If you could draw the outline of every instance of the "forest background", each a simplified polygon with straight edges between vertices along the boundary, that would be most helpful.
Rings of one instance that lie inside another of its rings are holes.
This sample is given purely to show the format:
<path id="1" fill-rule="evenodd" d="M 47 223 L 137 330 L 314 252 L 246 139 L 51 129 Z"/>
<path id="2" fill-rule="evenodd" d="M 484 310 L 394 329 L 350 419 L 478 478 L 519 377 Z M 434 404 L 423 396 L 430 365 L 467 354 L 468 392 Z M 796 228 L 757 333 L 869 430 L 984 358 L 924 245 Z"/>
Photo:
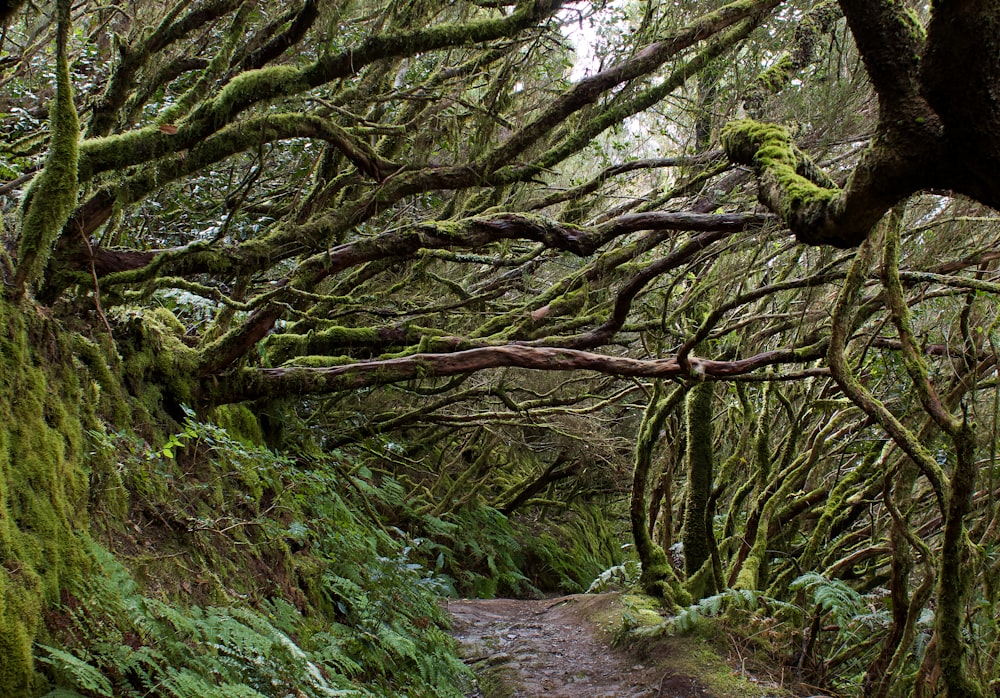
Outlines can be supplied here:
<path id="1" fill-rule="evenodd" d="M 461 695 L 468 673 L 447 639 L 439 597 L 581 592 L 616 572 L 661 601 L 668 633 L 709 615 L 796 681 L 846 695 L 986 696 L 1000 685 L 998 622 L 997 295 L 1000 178 L 1000 8 L 991 2 L 680 0 L 674 2 L 201 0 L 1 3 L 0 105 L 3 226 L 0 382 L 0 694 L 15 696 Z M 587 61 L 575 60 L 581 35 L 589 44 Z"/>

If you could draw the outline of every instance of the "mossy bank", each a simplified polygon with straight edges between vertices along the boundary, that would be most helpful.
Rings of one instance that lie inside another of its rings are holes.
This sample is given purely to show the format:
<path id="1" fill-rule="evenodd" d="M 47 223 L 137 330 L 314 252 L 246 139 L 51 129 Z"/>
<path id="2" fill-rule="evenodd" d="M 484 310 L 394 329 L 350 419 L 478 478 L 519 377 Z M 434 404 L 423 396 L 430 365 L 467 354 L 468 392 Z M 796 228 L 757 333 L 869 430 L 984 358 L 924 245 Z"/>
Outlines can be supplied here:
<path id="1" fill-rule="evenodd" d="M 0 340 L 0 545 L 0 694 L 7 696 L 32 695 L 45 687 L 44 680 L 36 673 L 32 658 L 32 645 L 44 632 L 42 618 L 46 609 L 59 600 L 61 591 L 73 580 L 86 573 L 88 475 L 85 460 L 86 428 L 95 424 L 92 406 L 98 402 L 98 390 L 80 363 L 75 360 L 67 337 L 54 322 L 29 307 L 19 308 L 0 300 L 0 322 L 7 328 Z"/>

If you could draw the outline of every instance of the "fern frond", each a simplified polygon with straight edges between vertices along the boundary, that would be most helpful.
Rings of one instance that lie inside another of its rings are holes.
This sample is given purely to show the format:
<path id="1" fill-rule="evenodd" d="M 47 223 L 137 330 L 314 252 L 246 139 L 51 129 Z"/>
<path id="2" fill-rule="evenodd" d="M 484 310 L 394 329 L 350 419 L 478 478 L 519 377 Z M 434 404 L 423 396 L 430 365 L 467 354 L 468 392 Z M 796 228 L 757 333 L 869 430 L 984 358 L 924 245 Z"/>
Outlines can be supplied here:
<path id="1" fill-rule="evenodd" d="M 72 688 L 104 698 L 112 698 L 113 694 L 112 684 L 99 669 L 70 653 L 50 646 L 40 645 L 40 648 L 47 652 L 49 656 L 39 656 L 37 660 L 53 667 L 60 683 L 64 683 Z"/>

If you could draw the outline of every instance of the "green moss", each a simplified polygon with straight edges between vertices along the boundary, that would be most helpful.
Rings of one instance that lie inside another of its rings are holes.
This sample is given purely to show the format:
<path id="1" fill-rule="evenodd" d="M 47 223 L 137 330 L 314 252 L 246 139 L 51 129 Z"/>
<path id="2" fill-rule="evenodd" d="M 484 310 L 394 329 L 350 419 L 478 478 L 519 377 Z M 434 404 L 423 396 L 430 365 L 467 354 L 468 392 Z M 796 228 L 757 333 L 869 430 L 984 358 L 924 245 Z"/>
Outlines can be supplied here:
<path id="1" fill-rule="evenodd" d="M 555 316 L 574 315 L 582 312 L 585 310 L 588 298 L 588 288 L 585 286 L 576 289 L 549 303 L 550 315 Z"/>
<path id="2" fill-rule="evenodd" d="M 80 181 L 85 182 L 100 172 L 111 169 L 118 163 L 133 163 L 155 153 L 166 154 L 169 150 L 169 137 L 153 125 L 116 135 L 89 139 L 80 144 L 78 174 Z"/>
<path id="3" fill-rule="evenodd" d="M 352 357 L 344 356 L 309 355 L 305 356 L 298 356 L 282 365 L 291 366 L 313 368 L 320 368 L 345 365 L 352 363 L 355 361 Z"/>
<path id="4" fill-rule="evenodd" d="M 733 161 L 758 167 L 763 177 L 771 181 L 780 192 L 781 203 L 779 213 L 786 221 L 810 208 L 821 208 L 842 193 L 838 188 L 820 186 L 799 173 L 810 167 L 811 163 L 795 148 L 790 133 L 783 126 L 749 120 L 732 121 L 724 127 L 721 136 L 723 146 Z"/>
<path id="5" fill-rule="evenodd" d="M 715 593 L 718 589 L 718 585 L 715 577 L 715 571 L 711 558 L 706 558 L 704 562 L 698 570 L 693 574 L 689 575 L 685 582 L 684 587 L 693 599 L 703 599 Z"/>
<path id="6" fill-rule="evenodd" d="M 79 123 L 73 99 L 73 92 L 66 49 L 70 25 L 68 2 L 58 4 L 59 26 L 57 44 L 57 80 L 56 95 L 51 114 L 51 138 L 48 155 L 43 170 L 32 182 L 25 194 L 19 246 L 19 265 L 14 279 L 15 293 L 23 292 L 24 283 L 32 283 L 38 280 L 47 262 L 54 244 L 61 232 L 76 202 L 78 184 L 77 175 L 77 164 L 79 153 Z"/>
<path id="7" fill-rule="evenodd" d="M 309 88 L 302 80 L 302 73 L 294 67 L 285 65 L 269 67 L 242 73 L 229 82 L 211 104 L 217 119 L 217 126 L 227 122 L 248 104 L 263 96 L 267 97 L 276 94 L 291 94 Z"/>
<path id="8" fill-rule="evenodd" d="M 195 380 L 198 352 L 183 342 L 185 328 L 167 308 L 158 308 L 151 310 L 123 307 L 114 309 L 108 316 L 119 326 L 116 337 L 122 357 L 127 387 L 137 396 L 150 415 L 157 414 L 163 407 L 164 398 L 175 404 L 194 404 L 196 384 Z"/>
<path id="9" fill-rule="evenodd" d="M 265 437 L 258 418 L 248 406 L 241 404 L 217 406 L 212 413 L 212 420 L 221 428 L 245 444 L 250 445 L 261 445 L 266 443 Z"/>
<path id="10" fill-rule="evenodd" d="M 776 92 L 783 88 L 787 83 L 791 74 L 794 69 L 794 65 L 791 55 L 785 54 L 779 61 L 758 76 L 758 80 L 762 87 L 772 92 Z"/>
<path id="11" fill-rule="evenodd" d="M 708 537 L 713 534 L 707 520 L 707 507 L 713 479 L 714 463 L 712 417 L 713 382 L 701 382 L 688 393 L 686 414 L 687 426 L 687 493 L 682 538 L 684 546 L 685 571 L 688 576 L 694 576 L 704 565 L 709 558 L 711 546 Z M 715 592 L 715 584 L 706 577 L 701 585 L 710 594 Z"/>
<path id="12" fill-rule="evenodd" d="M 664 552 L 659 546 L 652 546 L 649 555 L 649 560 L 643 567 L 640 579 L 640 585 L 645 593 L 663 600 L 664 605 L 668 607 L 682 607 L 692 604 L 692 598 L 690 594 L 682 585 Z"/>
<path id="13" fill-rule="evenodd" d="M 311 331 L 305 334 L 277 334 L 269 336 L 264 344 L 264 350 L 269 360 L 275 365 L 301 355 L 336 354 L 346 347 L 357 346 L 371 346 L 377 343 L 379 339 L 377 330 L 370 328 L 358 328 L 335 326 L 316 331 Z"/>
<path id="14" fill-rule="evenodd" d="M 663 610 L 662 602 L 656 598 L 638 594 L 623 594 L 621 597 L 622 606 L 635 616 L 639 627 L 657 625 L 663 622 L 664 618 L 662 614 Z"/>
<path id="15" fill-rule="evenodd" d="M 133 414 L 132 407 L 128 402 L 119 380 L 112 372 L 110 366 L 118 362 L 117 354 L 112 359 L 103 348 L 80 335 L 72 336 L 74 354 L 83 364 L 93 381 L 88 388 L 91 397 L 85 404 L 98 408 L 100 413 L 109 417 L 114 424 L 125 424 Z"/>
<path id="16" fill-rule="evenodd" d="M 732 161 L 756 167 L 761 173 L 761 199 L 788 223 L 796 222 L 795 229 L 808 229 L 824 221 L 829 204 L 842 194 L 841 190 L 804 155 L 796 148 L 787 129 L 781 126 L 747 119 L 728 123 L 722 131 L 722 144 Z"/>
<path id="17" fill-rule="evenodd" d="M 80 408 L 83 392 L 68 344 L 55 326 L 32 311 L 24 314 L 0 301 L 0 321 L 8 329 L 0 344 L 0 565 L 0 695 L 35 695 L 44 684 L 35 674 L 31 658 L 31 647 L 41 630 L 43 609 L 59 600 L 61 590 L 70 579 L 79 577 L 88 568 L 83 548 L 86 528 L 87 478 L 82 464 L 85 440 Z"/>
<path id="18" fill-rule="evenodd" d="M 904 7 L 902 15 L 904 23 L 912 38 L 919 43 L 925 42 L 927 38 L 927 31 L 916 12 L 911 7 Z"/>
<path id="19" fill-rule="evenodd" d="M 755 698 L 789 696 L 793 694 L 775 686 L 762 685 L 747 678 L 741 665 L 739 673 L 726 661 L 724 653 L 729 652 L 730 635 L 717 619 L 702 618 L 692 633 L 682 636 L 668 638 L 658 647 L 656 654 L 668 658 L 670 670 L 679 675 L 696 677 L 703 686 L 706 694 L 720 698 Z"/>
<path id="20" fill-rule="evenodd" d="M 148 315 L 150 319 L 166 332 L 176 336 L 180 336 L 184 334 L 185 330 L 184 326 L 169 309 L 162 307 L 158 307 L 149 311 Z"/>
<path id="21" fill-rule="evenodd" d="M 762 407 L 758 416 L 754 448 L 754 465 L 756 488 L 758 492 L 762 492 L 767 486 L 771 472 L 771 455 L 770 434 L 771 416 L 769 406 L 769 399 L 772 388 L 772 383 L 765 383 L 762 398 Z"/>
<path id="22" fill-rule="evenodd" d="M 791 137 L 787 129 L 777 124 L 763 123 L 747 119 L 729 122 L 723 129 L 721 135 L 722 144 L 731 158 L 735 161 L 743 164 L 753 164 L 759 149 L 773 149 L 772 154 L 780 154 L 789 150 L 791 146 Z"/>

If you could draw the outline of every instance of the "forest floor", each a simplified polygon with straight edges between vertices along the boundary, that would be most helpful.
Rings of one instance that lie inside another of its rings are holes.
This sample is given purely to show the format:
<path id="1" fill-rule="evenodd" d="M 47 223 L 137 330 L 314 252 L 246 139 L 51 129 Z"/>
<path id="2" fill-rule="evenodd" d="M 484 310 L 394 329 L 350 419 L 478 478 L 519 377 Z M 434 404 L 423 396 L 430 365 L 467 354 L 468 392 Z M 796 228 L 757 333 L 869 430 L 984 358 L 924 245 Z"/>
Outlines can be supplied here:
<path id="1" fill-rule="evenodd" d="M 452 633 L 460 645 L 463 656 L 476 672 L 478 684 L 468 698 L 703 698 L 785 697 L 792 695 L 776 685 L 737 671 L 722 658 L 704 636 L 664 637 L 636 643 L 613 643 L 625 626 L 636 622 L 636 611 L 621 594 L 573 595 L 543 600 L 500 599 L 448 601 L 447 608 L 453 619 Z M 651 610 L 639 611 L 638 615 L 651 615 Z"/>

